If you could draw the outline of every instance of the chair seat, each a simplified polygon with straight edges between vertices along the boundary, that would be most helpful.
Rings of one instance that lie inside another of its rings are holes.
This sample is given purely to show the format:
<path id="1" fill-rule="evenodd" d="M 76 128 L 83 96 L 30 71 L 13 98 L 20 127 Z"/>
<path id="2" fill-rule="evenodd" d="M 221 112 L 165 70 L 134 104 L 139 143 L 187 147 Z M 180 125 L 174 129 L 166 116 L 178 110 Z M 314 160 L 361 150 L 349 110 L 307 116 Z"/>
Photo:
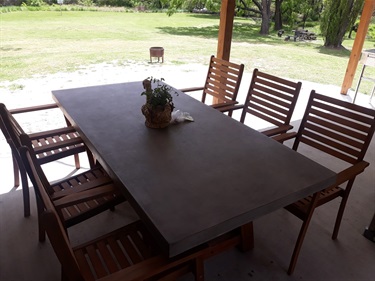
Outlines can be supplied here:
<path id="1" fill-rule="evenodd" d="M 51 197 L 57 210 L 63 217 L 65 226 L 69 227 L 106 210 L 120 203 L 126 201 L 119 189 L 115 187 L 111 179 L 101 167 L 97 167 L 64 180 L 58 182 L 51 185 Z"/>
<path id="2" fill-rule="evenodd" d="M 24 216 L 27 217 L 30 215 L 30 205 L 28 179 L 17 149 L 24 145 L 30 148 L 37 159 L 39 165 L 45 164 L 51 162 L 70 156 L 74 156 L 74 160 L 76 169 L 80 169 L 79 153 L 83 152 L 87 152 L 90 167 L 93 166 L 95 161 L 90 151 L 88 151 L 77 131 L 67 122 L 67 127 L 27 134 L 26 133 L 13 115 L 23 113 L 29 113 L 58 108 L 56 104 L 51 104 L 8 110 L 4 104 L 0 104 L 0 127 L 12 151 L 14 176 L 14 186 L 17 187 L 20 185 L 20 176 L 21 176 L 24 207 Z"/>
<path id="3" fill-rule="evenodd" d="M 161 253 L 159 248 L 141 221 L 136 221 L 119 229 L 86 243 L 73 248 L 73 252 L 82 273 L 86 280 L 145 280 L 149 278 L 152 280 L 173 280 L 177 277 L 192 271 L 199 261 L 194 262 L 195 259 L 202 261 L 219 254 L 240 244 L 241 242 L 240 233 L 240 229 L 236 229 L 185 253 L 173 258 L 167 258 Z M 201 277 L 203 280 L 203 272 Z"/>
<path id="4" fill-rule="evenodd" d="M 311 196 L 306 197 L 285 207 L 285 209 L 286 209 L 301 219 L 304 220 L 307 216 L 309 212 L 309 208 L 313 198 L 312 194 Z M 340 187 L 336 186 L 334 186 L 320 192 L 318 202 L 317 200 L 316 207 L 317 207 L 322 205 L 340 196 L 343 196 L 345 190 Z"/>
<path id="5" fill-rule="evenodd" d="M 43 133 L 32 134 L 28 135 L 30 139 L 38 161 L 41 165 L 47 163 L 69 156 L 80 153 L 86 151 L 86 148 L 81 138 L 77 132 L 71 127 L 48 131 L 44 131 Z"/>
<path id="6" fill-rule="evenodd" d="M 156 245 L 149 243 L 153 240 L 147 239 L 147 233 L 141 221 L 137 221 L 80 246 L 72 249 L 85 280 L 96 280 L 141 262 L 154 256 L 157 254 Z"/>

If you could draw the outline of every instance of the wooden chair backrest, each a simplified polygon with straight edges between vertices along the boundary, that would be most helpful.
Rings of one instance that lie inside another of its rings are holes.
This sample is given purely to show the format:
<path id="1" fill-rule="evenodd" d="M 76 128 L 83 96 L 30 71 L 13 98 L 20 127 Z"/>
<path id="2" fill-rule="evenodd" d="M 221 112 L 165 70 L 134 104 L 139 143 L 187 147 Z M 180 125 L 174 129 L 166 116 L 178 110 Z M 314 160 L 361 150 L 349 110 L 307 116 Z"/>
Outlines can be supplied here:
<path id="1" fill-rule="evenodd" d="M 32 180 L 36 194 L 39 198 L 38 199 L 43 206 L 44 211 L 39 219 L 43 221 L 44 226 L 52 246 L 60 262 L 64 268 L 64 273 L 68 275 L 68 280 L 85 280 L 82 276 L 77 262 L 73 253 L 72 247 L 62 222 L 49 196 L 46 191 L 47 188 L 43 179 L 41 168 L 36 162 L 36 159 L 25 145 L 20 148 L 20 153 L 26 169 Z"/>
<path id="2" fill-rule="evenodd" d="M 211 56 L 210 61 L 209 67 L 203 91 L 202 102 L 205 103 L 206 97 L 208 95 L 210 95 L 220 103 L 227 101 L 234 101 L 236 100 L 242 77 L 244 69 L 244 64 L 237 64 Z"/>
<path id="3" fill-rule="evenodd" d="M 253 115 L 270 123 L 277 126 L 285 125 L 289 125 L 301 89 L 302 83 L 300 82 L 294 82 L 262 72 L 257 69 L 254 69 L 252 78 L 241 117 L 240 120 L 243 124 L 248 113 Z"/>
<path id="4" fill-rule="evenodd" d="M 10 146 L 14 145 L 15 148 L 18 149 L 21 147 L 21 135 L 27 135 L 13 116 L 9 111 L 4 104 L 0 103 L 0 113 L 2 120 L 2 124 L 7 132 L 9 140 L 8 143 L 9 141 L 13 142 L 8 144 L 12 145 Z"/>
<path id="5" fill-rule="evenodd" d="M 300 142 L 301 142 L 313 147 L 349 163 L 353 164 L 363 160 L 374 133 L 375 127 L 375 110 L 364 107 L 319 94 L 312 90 L 310 96 L 305 113 L 298 131 L 293 147 L 296 151 Z"/>
<path id="6" fill-rule="evenodd" d="M 0 128 L 3 134 L 5 139 L 8 143 L 11 142 L 11 139 L 7 129 L 6 128 L 5 124 L 2 117 L 2 114 L 0 114 Z M 4 106 L 2 105 L 4 104 L 0 104 L 0 107 Z"/>

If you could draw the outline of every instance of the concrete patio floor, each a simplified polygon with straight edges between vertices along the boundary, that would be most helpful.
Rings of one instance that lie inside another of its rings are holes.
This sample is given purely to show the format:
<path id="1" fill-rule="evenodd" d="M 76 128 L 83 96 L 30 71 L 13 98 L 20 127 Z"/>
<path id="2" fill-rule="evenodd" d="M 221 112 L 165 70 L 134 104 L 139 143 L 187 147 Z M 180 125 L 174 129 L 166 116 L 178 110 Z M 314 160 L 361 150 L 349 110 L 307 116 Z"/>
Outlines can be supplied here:
<path id="1" fill-rule="evenodd" d="M 365 159 L 371 165 L 357 178 L 347 205 L 337 242 L 331 240 L 331 236 L 339 199 L 317 209 L 311 223 L 301 251 L 295 272 L 290 277 L 286 273 L 301 223 L 299 219 L 282 209 L 254 221 L 255 233 L 255 248 L 250 252 L 242 253 L 235 249 L 217 256 L 207 261 L 205 265 L 205 276 L 208 281 L 261 280 L 353 280 L 375 281 L 375 244 L 364 237 L 363 232 L 370 222 L 375 210 L 375 140 L 373 139 Z M 37 241 L 37 220 L 34 193 L 31 188 L 31 217 L 23 218 L 22 194 L 21 189 L 13 190 L 13 174 L 10 150 L 2 135 L 0 135 L 0 280 L 7 281 L 49 281 L 60 280 L 60 266 L 48 240 L 43 245 Z M 69 235 L 73 244 L 77 244 L 122 225 L 137 218 L 137 216 L 126 203 L 116 208 L 115 212 L 105 212 L 96 217 L 69 229 Z M 44 85 L 40 96 L 17 101 L 25 93 L 17 93 L 6 100 L 0 100 L 10 108 L 50 102 L 50 91 L 64 87 L 75 87 L 88 85 L 88 81 L 95 84 L 141 80 L 146 77 L 148 73 L 139 73 L 138 77 L 132 76 L 122 80 L 118 77 L 104 81 L 91 79 L 76 81 L 52 88 L 57 85 Z M 292 122 L 297 129 L 305 107 L 309 92 L 313 89 L 320 93 L 330 95 L 350 102 L 353 97 L 351 92 L 348 96 L 339 95 L 339 87 L 317 84 L 303 81 L 303 87 Z M 189 86 L 186 81 L 195 81 L 194 86 L 200 84 L 206 70 L 203 66 L 200 73 L 180 72 L 173 71 L 159 74 L 177 88 Z M 69 158 L 42 166 L 51 181 L 70 175 L 75 172 L 72 159 Z M 240 102 L 244 97 L 252 75 L 248 73 L 244 76 L 239 98 Z M 356 104 L 374 108 L 375 100 L 369 103 L 369 97 L 360 94 L 357 98 Z M 302 148 L 301 153 L 323 164 L 327 161 L 306 148 Z M 58 125 L 60 116 L 45 115 L 42 119 L 53 126 Z M 33 122 L 26 118 L 22 121 L 29 130 L 35 129 Z M 88 167 L 87 160 L 83 154 L 81 158 L 83 168 Z M 184 281 L 193 280 L 192 274 L 179 279 Z M 290 141 L 284 144 L 290 146 L 292 142 Z M 176 79 L 176 77 L 184 77 L 187 79 Z M 334 170 L 339 166 L 329 167 Z"/>

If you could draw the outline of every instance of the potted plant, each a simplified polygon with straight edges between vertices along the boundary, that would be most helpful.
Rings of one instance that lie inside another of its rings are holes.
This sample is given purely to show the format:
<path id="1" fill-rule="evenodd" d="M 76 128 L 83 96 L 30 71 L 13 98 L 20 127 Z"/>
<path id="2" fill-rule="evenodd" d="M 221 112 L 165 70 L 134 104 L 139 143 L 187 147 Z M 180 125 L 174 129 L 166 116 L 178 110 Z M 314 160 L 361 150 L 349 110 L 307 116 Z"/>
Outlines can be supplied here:
<path id="1" fill-rule="evenodd" d="M 147 127 L 154 128 L 164 128 L 168 126 L 171 120 L 171 114 L 174 108 L 173 102 L 173 98 L 171 94 L 172 88 L 161 82 L 165 80 L 162 77 L 160 80 L 152 77 L 148 77 L 147 79 L 143 80 L 143 88 L 146 90 L 140 94 L 146 96 L 146 103 L 141 107 L 142 112 L 146 119 L 145 124 Z M 156 88 L 152 89 L 152 84 L 156 84 Z M 173 92 L 176 94 L 178 92 Z"/>

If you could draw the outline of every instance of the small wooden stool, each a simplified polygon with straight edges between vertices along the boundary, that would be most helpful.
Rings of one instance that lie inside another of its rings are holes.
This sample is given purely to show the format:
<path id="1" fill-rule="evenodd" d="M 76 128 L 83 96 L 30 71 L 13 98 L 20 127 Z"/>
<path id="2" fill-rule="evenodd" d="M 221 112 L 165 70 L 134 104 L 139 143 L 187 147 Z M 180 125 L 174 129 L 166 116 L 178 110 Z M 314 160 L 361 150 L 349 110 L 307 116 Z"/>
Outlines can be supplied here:
<path id="1" fill-rule="evenodd" d="M 158 63 L 161 56 L 162 60 L 162 64 L 164 61 L 164 48 L 162 47 L 151 47 L 150 50 L 150 61 L 152 64 L 152 57 L 157 57 L 158 59 Z"/>

